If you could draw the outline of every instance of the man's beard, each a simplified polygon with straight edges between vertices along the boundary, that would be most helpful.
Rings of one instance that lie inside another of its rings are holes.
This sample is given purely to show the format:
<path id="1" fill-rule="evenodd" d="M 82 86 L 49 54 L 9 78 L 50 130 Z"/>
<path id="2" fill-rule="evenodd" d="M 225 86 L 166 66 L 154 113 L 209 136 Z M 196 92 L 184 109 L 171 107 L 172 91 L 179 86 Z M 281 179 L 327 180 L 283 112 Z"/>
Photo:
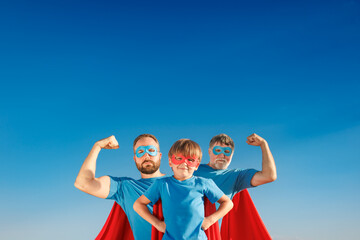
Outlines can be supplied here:
<path id="1" fill-rule="evenodd" d="M 216 160 L 214 164 L 213 163 L 213 168 L 221 170 L 226 169 L 227 169 L 227 168 L 229 164 L 230 163 L 225 160 L 227 159 L 223 159 L 223 161 Z"/>
<path id="2" fill-rule="evenodd" d="M 159 169 L 160 165 L 160 161 L 158 161 L 157 165 L 154 161 L 150 160 L 143 160 L 145 161 L 140 164 L 135 163 L 139 171 L 144 174 L 152 174 L 156 172 Z M 144 166 L 146 162 L 150 162 L 151 164 L 152 165 L 148 165 Z"/>

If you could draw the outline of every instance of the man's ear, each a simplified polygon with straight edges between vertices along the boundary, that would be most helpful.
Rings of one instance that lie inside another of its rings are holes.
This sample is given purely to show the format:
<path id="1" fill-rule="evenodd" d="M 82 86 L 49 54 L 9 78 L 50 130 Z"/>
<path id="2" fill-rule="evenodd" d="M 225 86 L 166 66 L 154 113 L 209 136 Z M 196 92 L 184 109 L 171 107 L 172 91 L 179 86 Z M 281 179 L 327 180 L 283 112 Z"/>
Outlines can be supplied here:
<path id="1" fill-rule="evenodd" d="M 135 155 L 134 154 L 134 158 L 133 156 L 135 163 L 136 161 Z"/>
<path id="2" fill-rule="evenodd" d="M 211 152 L 211 148 L 208 149 L 208 153 L 210 156 Z"/>
<path id="3" fill-rule="evenodd" d="M 162 154 L 160 151 L 159 154 L 160 159 L 161 161 Z"/>

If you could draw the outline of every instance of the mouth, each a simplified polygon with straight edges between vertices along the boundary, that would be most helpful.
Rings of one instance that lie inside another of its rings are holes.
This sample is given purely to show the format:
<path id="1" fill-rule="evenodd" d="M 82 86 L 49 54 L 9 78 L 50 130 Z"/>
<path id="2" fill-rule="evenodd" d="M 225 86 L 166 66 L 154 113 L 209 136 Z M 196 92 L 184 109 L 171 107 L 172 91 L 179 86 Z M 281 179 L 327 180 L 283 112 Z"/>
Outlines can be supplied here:
<path id="1" fill-rule="evenodd" d="M 146 160 L 142 163 L 143 167 L 145 165 L 146 166 L 150 165 L 154 165 L 154 162 L 150 160 Z"/>
<path id="2" fill-rule="evenodd" d="M 227 162 L 226 159 L 220 158 L 222 159 L 217 159 L 214 161 L 218 162 L 223 163 Z"/>
<path id="3" fill-rule="evenodd" d="M 182 167 L 178 167 L 178 169 L 183 170 L 188 170 L 189 168 Z"/>

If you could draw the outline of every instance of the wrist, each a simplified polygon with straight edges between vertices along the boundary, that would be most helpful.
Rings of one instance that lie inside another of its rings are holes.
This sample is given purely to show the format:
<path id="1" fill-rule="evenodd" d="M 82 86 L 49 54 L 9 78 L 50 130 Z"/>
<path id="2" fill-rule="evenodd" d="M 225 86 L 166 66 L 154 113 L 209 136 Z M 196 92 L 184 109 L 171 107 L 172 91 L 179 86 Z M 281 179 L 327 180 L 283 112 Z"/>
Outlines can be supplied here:
<path id="1" fill-rule="evenodd" d="M 263 140 L 260 145 L 261 149 L 262 148 L 268 147 L 268 144 L 266 140 Z"/>
<path id="2" fill-rule="evenodd" d="M 96 142 L 93 147 L 93 150 L 98 151 L 100 151 L 102 149 L 99 143 L 97 142 Z"/>
<path id="3" fill-rule="evenodd" d="M 155 227 L 158 229 L 161 227 L 162 221 L 158 219 L 157 219 L 155 223 Z"/>
<path id="4" fill-rule="evenodd" d="M 214 217 L 213 218 L 211 214 L 210 216 L 206 217 L 208 221 L 210 224 L 211 225 L 215 223 L 216 219 Z"/>

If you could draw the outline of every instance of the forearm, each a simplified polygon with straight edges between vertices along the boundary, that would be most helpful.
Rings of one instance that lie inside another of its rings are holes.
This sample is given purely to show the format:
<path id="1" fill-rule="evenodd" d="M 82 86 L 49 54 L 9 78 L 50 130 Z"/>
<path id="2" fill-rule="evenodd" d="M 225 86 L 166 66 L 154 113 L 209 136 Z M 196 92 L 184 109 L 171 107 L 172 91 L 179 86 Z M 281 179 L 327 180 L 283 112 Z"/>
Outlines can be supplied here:
<path id="1" fill-rule="evenodd" d="M 158 218 L 151 214 L 148 208 L 147 209 L 147 204 L 140 203 L 139 201 L 135 201 L 134 205 L 133 206 L 134 210 L 145 220 L 158 229 L 161 224 L 162 221 L 158 219 Z"/>
<path id="2" fill-rule="evenodd" d="M 265 141 L 259 146 L 261 146 L 262 154 L 262 170 L 261 172 L 264 178 L 266 178 L 268 181 L 269 182 L 275 181 L 277 177 L 276 168 L 274 159 L 267 142 Z"/>
<path id="3" fill-rule="evenodd" d="M 233 207 L 233 203 L 229 198 L 229 200 L 222 202 L 219 207 L 217 211 L 207 217 L 210 221 L 212 224 L 216 222 L 227 214 Z"/>
<path id="4" fill-rule="evenodd" d="M 90 152 L 86 158 L 79 172 L 75 182 L 75 187 L 79 188 L 81 190 L 85 189 L 87 185 L 90 185 L 91 181 L 95 180 L 96 163 L 98 155 L 101 149 L 97 144 L 94 144 L 94 145 Z"/>

